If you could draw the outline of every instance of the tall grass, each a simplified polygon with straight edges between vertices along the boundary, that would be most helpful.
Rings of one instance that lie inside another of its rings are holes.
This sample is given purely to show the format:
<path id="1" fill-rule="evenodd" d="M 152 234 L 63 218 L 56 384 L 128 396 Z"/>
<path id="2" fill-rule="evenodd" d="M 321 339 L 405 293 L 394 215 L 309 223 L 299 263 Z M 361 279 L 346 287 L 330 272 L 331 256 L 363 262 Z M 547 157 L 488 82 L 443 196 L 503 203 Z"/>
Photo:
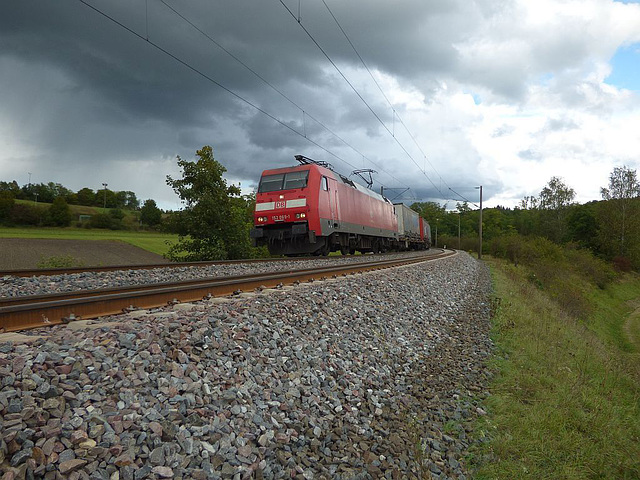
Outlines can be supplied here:
<path id="1" fill-rule="evenodd" d="M 543 242 L 531 245 L 506 242 L 499 245 L 504 256 L 517 255 L 519 262 L 490 259 L 496 298 L 492 335 L 497 349 L 493 365 L 496 372 L 487 406 L 489 414 L 479 421 L 476 436 L 489 438 L 475 452 L 477 478 L 486 479 L 640 479 L 640 380 L 638 348 L 626 335 L 625 323 L 634 307 L 629 301 L 640 296 L 640 278 L 628 275 L 615 283 L 607 265 L 602 271 L 597 260 L 584 258 L 581 252 L 565 251 Z M 579 306 L 571 307 L 564 295 Z"/>

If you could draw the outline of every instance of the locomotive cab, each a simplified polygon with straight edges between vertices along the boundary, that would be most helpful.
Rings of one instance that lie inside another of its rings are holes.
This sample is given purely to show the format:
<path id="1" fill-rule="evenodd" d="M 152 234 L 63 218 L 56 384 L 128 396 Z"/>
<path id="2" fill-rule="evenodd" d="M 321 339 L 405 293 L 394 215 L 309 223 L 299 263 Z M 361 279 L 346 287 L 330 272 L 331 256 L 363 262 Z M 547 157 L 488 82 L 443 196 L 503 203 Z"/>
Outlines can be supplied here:
<path id="1" fill-rule="evenodd" d="M 317 166 L 309 165 L 263 171 L 256 196 L 256 205 L 254 215 L 254 227 L 250 233 L 254 246 L 267 245 L 271 254 L 283 254 L 288 255 L 316 253 L 324 253 L 324 239 L 317 238 L 318 225 L 317 206 L 319 193 L 321 189 L 322 177 Z"/>

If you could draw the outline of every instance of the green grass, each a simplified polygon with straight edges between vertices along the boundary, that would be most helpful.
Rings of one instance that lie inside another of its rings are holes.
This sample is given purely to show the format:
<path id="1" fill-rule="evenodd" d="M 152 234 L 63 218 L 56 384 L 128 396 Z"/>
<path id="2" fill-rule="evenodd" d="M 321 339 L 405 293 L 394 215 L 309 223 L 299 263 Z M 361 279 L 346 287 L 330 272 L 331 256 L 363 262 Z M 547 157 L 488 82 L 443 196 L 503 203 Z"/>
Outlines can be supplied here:
<path id="1" fill-rule="evenodd" d="M 496 306 L 492 334 L 496 350 L 492 366 L 496 374 L 491 386 L 492 395 L 486 405 L 489 415 L 479 420 L 475 436 L 490 439 L 472 454 L 477 463 L 476 479 L 625 479 L 640 478 L 640 376 L 638 347 L 628 336 L 628 330 L 635 331 L 636 323 L 629 326 L 627 320 L 637 305 L 629 303 L 640 298 L 640 278 L 629 275 L 601 290 L 594 286 L 585 292 L 592 308 L 588 318 L 578 319 L 567 314 L 550 292 L 540 288 L 527 277 L 525 269 L 490 258 L 496 298 Z"/>
<path id="2" fill-rule="evenodd" d="M 90 215 L 102 213 L 107 214 L 110 212 L 111 208 L 104 208 L 99 206 L 95 206 L 73 205 L 69 204 L 70 210 L 74 216 L 81 215 Z M 48 209 L 51 205 L 51 203 L 37 202 L 29 200 L 14 199 L 15 203 L 32 206 L 44 211 Z M 137 214 L 132 210 L 126 209 L 120 209 L 125 215 L 125 217 L 133 217 Z"/>
<path id="3" fill-rule="evenodd" d="M 178 236 L 174 234 L 169 234 L 154 232 L 142 232 L 111 230 L 76 228 L 18 228 L 0 227 L 0 238 L 52 238 L 56 239 L 93 240 L 107 240 L 122 241 L 160 255 L 164 255 L 168 251 L 170 244 L 177 242 Z"/>

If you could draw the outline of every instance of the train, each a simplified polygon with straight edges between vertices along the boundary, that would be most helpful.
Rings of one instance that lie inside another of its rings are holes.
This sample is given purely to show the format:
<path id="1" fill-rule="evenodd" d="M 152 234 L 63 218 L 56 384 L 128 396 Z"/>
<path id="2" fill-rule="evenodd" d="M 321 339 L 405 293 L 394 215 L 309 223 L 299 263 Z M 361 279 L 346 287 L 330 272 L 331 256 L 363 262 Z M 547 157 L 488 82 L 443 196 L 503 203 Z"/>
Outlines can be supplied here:
<path id="1" fill-rule="evenodd" d="M 266 170 L 262 173 L 256 194 L 256 202 L 253 220 L 255 226 L 249 231 L 253 246 L 266 245 L 272 255 L 296 256 L 301 255 L 327 255 L 333 251 L 339 251 L 343 254 L 364 253 L 415 249 L 429 249 L 431 245 L 431 231 L 428 222 L 416 212 L 400 203 L 394 204 L 387 198 L 365 187 L 334 171 L 328 163 L 314 160 L 297 154 L 294 158 L 300 163 L 296 166 Z"/>

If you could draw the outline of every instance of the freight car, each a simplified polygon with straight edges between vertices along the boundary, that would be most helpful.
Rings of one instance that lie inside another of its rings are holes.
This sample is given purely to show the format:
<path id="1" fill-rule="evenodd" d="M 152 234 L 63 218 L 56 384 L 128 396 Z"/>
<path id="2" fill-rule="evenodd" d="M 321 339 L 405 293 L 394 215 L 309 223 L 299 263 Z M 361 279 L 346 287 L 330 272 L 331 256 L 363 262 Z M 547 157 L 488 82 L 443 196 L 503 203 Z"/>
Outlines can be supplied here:
<path id="1" fill-rule="evenodd" d="M 394 213 L 394 207 L 389 200 L 367 189 L 330 169 L 328 164 L 297 155 L 296 159 L 302 164 L 294 167 L 265 170 L 262 175 L 256 196 L 256 206 L 254 216 L 254 227 L 250 233 L 254 245 L 267 245 L 270 253 L 287 255 L 308 254 L 324 255 L 339 250 L 343 253 L 364 252 L 376 252 L 392 248 L 398 238 L 397 219 Z"/>
<path id="2" fill-rule="evenodd" d="M 431 232 L 429 224 L 418 213 L 401 203 L 394 204 L 398 225 L 398 247 L 402 250 L 406 250 L 429 249 L 431 245 Z"/>

